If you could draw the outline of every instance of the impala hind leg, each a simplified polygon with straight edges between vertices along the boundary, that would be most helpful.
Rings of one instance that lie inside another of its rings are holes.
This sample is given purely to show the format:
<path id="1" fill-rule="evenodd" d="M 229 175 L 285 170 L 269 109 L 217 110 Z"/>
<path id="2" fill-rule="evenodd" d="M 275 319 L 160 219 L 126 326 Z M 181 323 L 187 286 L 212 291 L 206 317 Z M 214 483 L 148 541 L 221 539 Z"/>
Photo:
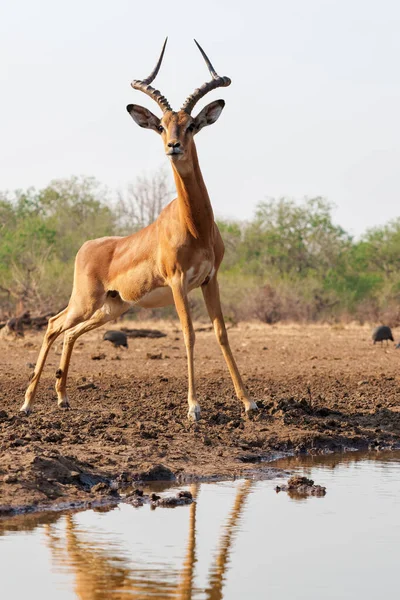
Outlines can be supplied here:
<path id="1" fill-rule="evenodd" d="M 74 345 L 77 339 L 82 335 L 101 326 L 109 321 L 117 318 L 126 311 L 129 307 L 119 301 L 108 301 L 103 307 L 95 312 L 91 318 L 81 323 L 65 332 L 62 354 L 59 368 L 56 373 L 57 378 L 55 387 L 58 399 L 58 406 L 61 408 L 69 408 L 69 402 L 66 390 L 66 386 L 69 366 Z"/>
<path id="2" fill-rule="evenodd" d="M 42 344 L 38 359 L 30 382 L 25 394 L 25 400 L 23 405 L 20 410 L 28 414 L 30 413 L 32 404 L 34 400 L 40 378 L 48 353 L 52 345 L 59 335 L 91 317 L 99 306 L 104 303 L 105 295 L 101 293 L 89 295 L 82 302 L 82 298 L 77 298 L 73 293 L 68 307 L 55 316 L 49 319 L 48 326 Z"/>
<path id="3" fill-rule="evenodd" d="M 48 353 L 53 343 L 59 335 L 63 332 L 68 315 L 68 308 L 67 308 L 49 319 L 48 326 L 42 344 L 35 368 L 28 387 L 25 394 L 25 400 L 23 405 L 20 410 L 28 415 L 30 412 L 40 378 Z"/>
<path id="4" fill-rule="evenodd" d="M 239 372 L 230 347 L 224 320 L 221 306 L 218 282 L 215 275 L 207 284 L 202 286 L 202 290 L 208 313 L 212 322 L 217 339 L 220 346 L 231 376 L 238 399 L 242 401 L 244 405 L 246 413 L 258 408 L 255 402 L 249 397 Z"/>
<path id="5" fill-rule="evenodd" d="M 189 406 L 188 417 L 190 420 L 197 421 L 200 417 L 200 406 L 197 401 L 194 376 L 194 352 L 195 334 L 191 318 L 190 311 L 185 284 L 181 281 L 171 285 L 176 308 L 180 321 L 187 353 L 188 369 L 188 402 Z"/>

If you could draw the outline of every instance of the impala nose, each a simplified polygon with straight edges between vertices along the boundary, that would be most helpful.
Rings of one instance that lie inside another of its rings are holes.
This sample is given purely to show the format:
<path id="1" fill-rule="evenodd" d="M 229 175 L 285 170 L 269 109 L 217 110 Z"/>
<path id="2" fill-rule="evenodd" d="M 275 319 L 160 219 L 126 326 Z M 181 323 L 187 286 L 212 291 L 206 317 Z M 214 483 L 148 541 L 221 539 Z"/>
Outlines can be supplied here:
<path id="1" fill-rule="evenodd" d="M 168 147 L 173 148 L 179 148 L 181 145 L 179 141 L 172 141 L 168 143 Z"/>

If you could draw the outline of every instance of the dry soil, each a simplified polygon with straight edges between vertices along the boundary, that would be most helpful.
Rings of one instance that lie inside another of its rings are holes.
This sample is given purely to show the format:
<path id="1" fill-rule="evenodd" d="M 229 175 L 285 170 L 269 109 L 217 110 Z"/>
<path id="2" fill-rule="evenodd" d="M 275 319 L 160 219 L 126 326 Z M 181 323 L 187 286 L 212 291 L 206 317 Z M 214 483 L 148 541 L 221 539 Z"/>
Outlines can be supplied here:
<path id="1" fill-rule="evenodd" d="M 369 448 L 378 449 L 398 447 L 400 442 L 400 352 L 393 343 L 372 345 L 370 326 L 270 326 L 258 324 L 242 324 L 229 330 L 230 341 L 241 372 L 252 397 L 258 402 L 259 410 L 252 420 L 245 418 L 241 404 L 235 397 L 232 384 L 212 331 L 198 331 L 196 342 L 196 368 L 199 400 L 202 408 L 202 418 L 196 425 L 187 421 L 187 372 L 185 351 L 181 333 L 174 321 L 131 325 L 158 328 L 168 334 L 164 339 L 129 339 L 129 348 L 118 350 L 102 339 L 104 329 L 90 333 L 77 342 L 70 369 L 69 392 L 72 410 L 58 410 L 54 387 L 61 347 L 57 342 L 51 351 L 40 385 L 32 414 L 28 417 L 18 412 L 44 333 L 27 332 L 23 339 L 0 339 L 0 512 L 91 501 L 101 496 L 115 495 L 117 487 L 151 479 L 173 479 L 186 481 L 199 477 L 232 477 L 260 467 L 278 453 L 315 453 Z M 160 353 L 163 358 L 149 358 Z"/>

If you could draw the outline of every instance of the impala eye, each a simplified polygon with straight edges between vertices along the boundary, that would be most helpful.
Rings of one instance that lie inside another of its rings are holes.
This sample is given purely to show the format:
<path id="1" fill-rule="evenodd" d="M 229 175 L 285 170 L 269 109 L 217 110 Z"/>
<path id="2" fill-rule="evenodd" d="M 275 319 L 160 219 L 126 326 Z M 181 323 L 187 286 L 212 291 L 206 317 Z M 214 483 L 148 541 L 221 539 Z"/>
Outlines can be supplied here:
<path id="1" fill-rule="evenodd" d="M 194 122 L 192 123 L 187 127 L 187 131 L 192 132 L 193 132 L 195 128 L 195 124 Z"/>
<path id="2" fill-rule="evenodd" d="M 160 133 L 162 133 L 164 131 L 164 127 L 161 125 L 160 124 L 157 128 Z"/>

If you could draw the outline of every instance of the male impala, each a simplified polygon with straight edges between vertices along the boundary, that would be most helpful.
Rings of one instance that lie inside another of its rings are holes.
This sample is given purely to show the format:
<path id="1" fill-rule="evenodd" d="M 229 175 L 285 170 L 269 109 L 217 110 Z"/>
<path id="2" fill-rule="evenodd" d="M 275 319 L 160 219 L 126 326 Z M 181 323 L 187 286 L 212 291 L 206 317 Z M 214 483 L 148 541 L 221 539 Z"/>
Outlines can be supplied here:
<path id="1" fill-rule="evenodd" d="M 167 100 L 161 93 L 150 86 L 159 71 L 166 45 L 166 39 L 157 65 L 147 79 L 132 82 L 132 87 L 145 93 L 157 102 L 163 113 L 161 119 L 142 106 L 131 104 L 126 107 L 134 121 L 142 127 L 153 130 L 161 136 L 165 152 L 171 161 L 178 197 L 164 208 L 155 222 L 138 232 L 126 237 L 109 237 L 86 241 L 76 256 L 73 290 L 68 307 L 50 319 L 33 375 L 26 393 L 22 411 L 29 413 L 48 352 L 55 339 L 65 331 L 65 335 L 60 367 L 56 373 L 56 389 L 59 407 L 69 408 L 66 384 L 69 363 L 74 344 L 79 336 L 120 316 L 133 305 L 144 307 L 159 307 L 175 303 L 183 332 L 188 362 L 188 387 L 189 419 L 198 420 L 201 411 L 196 395 L 193 354 L 195 337 L 189 309 L 188 294 L 192 289 L 201 286 L 207 309 L 233 381 L 237 397 L 243 402 L 246 412 L 257 408 L 255 402 L 249 398 L 239 373 L 228 342 L 220 301 L 217 274 L 224 252 L 223 242 L 213 217 L 213 211 L 199 165 L 193 137 L 205 126 L 213 124 L 218 118 L 225 104 L 223 100 L 214 101 L 201 110 L 195 118 L 190 115 L 195 105 L 208 91 L 230 85 L 230 78 L 218 76 L 206 55 L 197 43 L 212 76 L 212 80 L 204 84 L 189 96 L 178 113 L 172 110 Z"/>

